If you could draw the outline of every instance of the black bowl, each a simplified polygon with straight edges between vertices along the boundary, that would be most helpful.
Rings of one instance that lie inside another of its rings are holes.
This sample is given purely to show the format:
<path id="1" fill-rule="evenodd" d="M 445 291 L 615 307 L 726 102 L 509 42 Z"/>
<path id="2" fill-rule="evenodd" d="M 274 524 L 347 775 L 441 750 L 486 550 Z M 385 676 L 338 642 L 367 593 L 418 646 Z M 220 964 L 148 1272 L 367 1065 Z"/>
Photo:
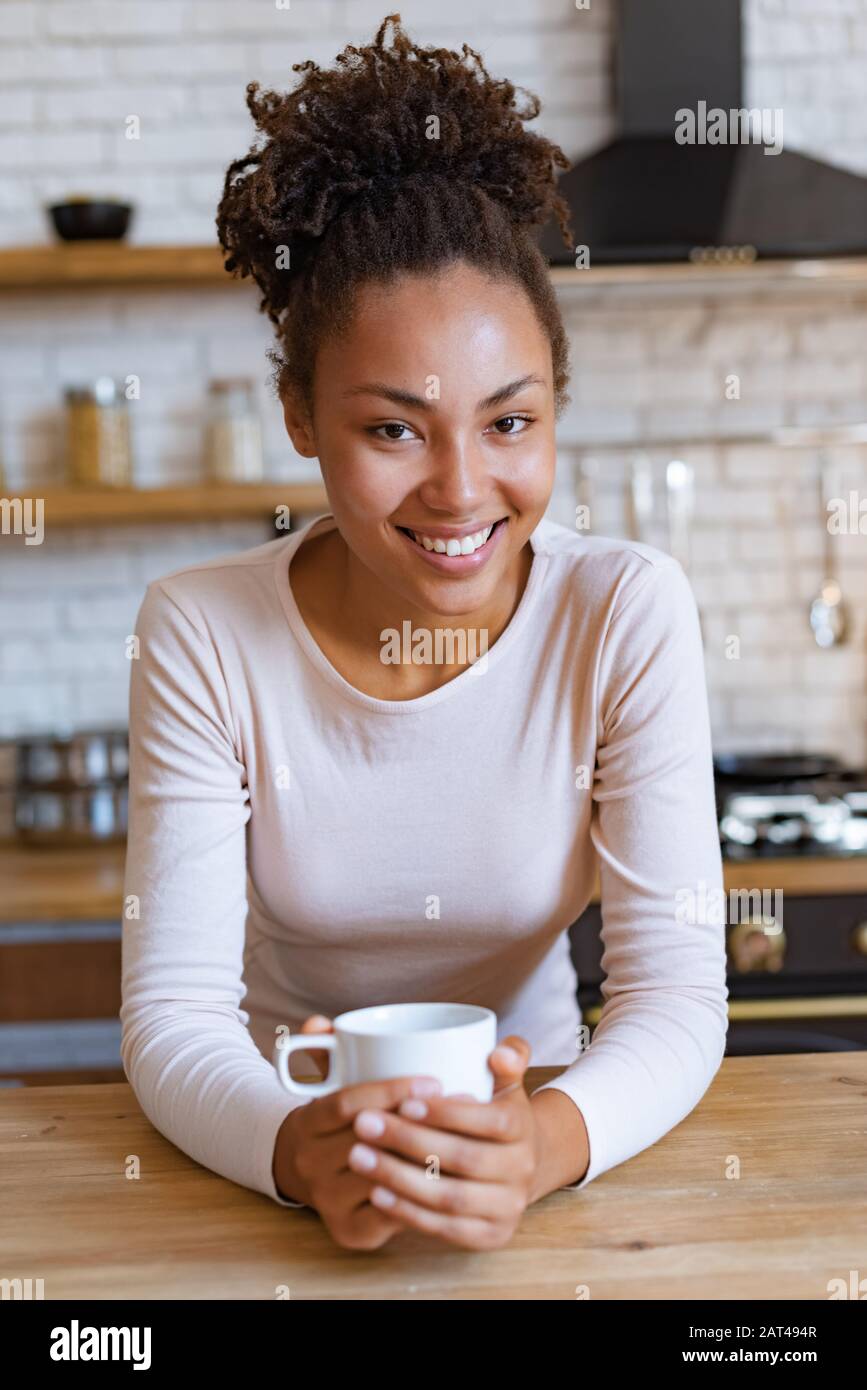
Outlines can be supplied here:
<path id="1" fill-rule="evenodd" d="M 61 239 L 68 241 L 102 239 L 120 239 L 125 236 L 133 210 L 131 206 L 116 202 L 102 201 L 89 201 L 53 205 L 49 210 L 55 228 Z"/>

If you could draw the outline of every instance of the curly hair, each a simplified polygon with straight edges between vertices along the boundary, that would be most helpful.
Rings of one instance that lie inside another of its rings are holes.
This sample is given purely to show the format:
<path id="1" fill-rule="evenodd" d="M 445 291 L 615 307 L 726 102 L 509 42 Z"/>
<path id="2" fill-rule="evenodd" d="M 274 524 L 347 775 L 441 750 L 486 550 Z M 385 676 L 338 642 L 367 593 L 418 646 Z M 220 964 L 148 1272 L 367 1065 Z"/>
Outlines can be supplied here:
<path id="1" fill-rule="evenodd" d="M 228 166 L 216 220 L 226 271 L 254 278 L 263 295 L 260 306 L 274 324 L 280 351 L 270 352 L 277 391 L 295 390 L 312 416 L 315 352 L 327 334 L 341 332 L 351 321 L 355 290 L 367 281 L 387 282 L 403 272 L 425 273 L 464 260 L 496 279 L 511 279 L 522 285 L 551 344 L 556 415 L 568 403 L 569 345 L 536 231 L 555 215 L 565 243 L 570 244 L 567 204 L 557 192 L 555 167 L 570 167 L 561 148 L 523 126 L 540 111 L 539 98 L 507 81 L 490 78 L 479 54 L 464 43 L 461 52 L 412 44 L 396 13 L 385 17 L 371 45 L 345 47 L 334 69 L 323 70 L 310 60 L 292 66 L 304 76 L 294 91 L 282 94 L 249 83 L 246 102 L 259 133 L 247 154 Z"/>

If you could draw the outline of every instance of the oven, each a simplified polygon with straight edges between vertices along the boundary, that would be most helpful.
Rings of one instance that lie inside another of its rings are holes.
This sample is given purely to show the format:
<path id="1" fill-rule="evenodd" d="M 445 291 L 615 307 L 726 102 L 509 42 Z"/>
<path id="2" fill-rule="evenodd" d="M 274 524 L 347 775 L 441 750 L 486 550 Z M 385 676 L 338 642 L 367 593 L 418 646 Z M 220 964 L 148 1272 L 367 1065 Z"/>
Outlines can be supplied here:
<path id="1" fill-rule="evenodd" d="M 835 758 L 807 755 L 720 756 L 714 763 L 718 819 L 727 888 L 725 918 L 729 1012 L 727 1055 L 867 1050 L 867 772 L 846 768 Z M 592 1034 L 603 1004 L 601 908 L 594 902 L 570 930 L 571 954 L 578 977 L 578 1001 Z"/>
<path id="2" fill-rule="evenodd" d="M 726 1055 L 867 1050 L 867 893 L 794 897 L 785 893 L 782 922 L 772 920 L 756 899 L 754 911 L 728 912 L 726 929 L 729 999 L 729 1028 Z M 579 980 L 578 998 L 584 1020 L 592 1030 L 598 1021 L 603 999 L 600 988 L 603 981 L 600 905 L 592 903 L 570 931 L 572 957 Z"/>

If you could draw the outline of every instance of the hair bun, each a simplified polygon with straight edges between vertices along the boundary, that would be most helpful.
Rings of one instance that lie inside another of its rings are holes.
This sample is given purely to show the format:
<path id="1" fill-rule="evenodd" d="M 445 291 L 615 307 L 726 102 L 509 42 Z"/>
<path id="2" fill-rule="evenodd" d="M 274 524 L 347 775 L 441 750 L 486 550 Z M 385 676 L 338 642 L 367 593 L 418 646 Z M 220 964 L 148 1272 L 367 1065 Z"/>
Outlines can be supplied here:
<path id="1" fill-rule="evenodd" d="M 554 212 L 566 239 L 569 213 L 556 190 L 556 169 L 570 166 L 560 147 L 523 126 L 540 112 L 539 98 L 508 81 L 490 78 L 478 53 L 464 43 L 461 54 L 442 48 L 415 46 L 402 28 L 398 13 L 385 17 L 372 44 L 362 48 L 350 44 L 336 57 L 337 68 L 324 70 L 311 61 L 292 65 L 302 78 L 294 91 L 282 94 L 249 83 L 246 101 L 262 139 L 228 169 L 217 221 L 228 269 L 261 278 L 259 270 L 273 272 L 274 246 L 285 242 L 291 247 L 292 275 L 301 268 L 331 223 L 356 200 L 394 197 L 402 186 L 445 179 L 451 186 L 464 181 L 499 203 L 511 221 L 531 227 L 543 225 Z"/>

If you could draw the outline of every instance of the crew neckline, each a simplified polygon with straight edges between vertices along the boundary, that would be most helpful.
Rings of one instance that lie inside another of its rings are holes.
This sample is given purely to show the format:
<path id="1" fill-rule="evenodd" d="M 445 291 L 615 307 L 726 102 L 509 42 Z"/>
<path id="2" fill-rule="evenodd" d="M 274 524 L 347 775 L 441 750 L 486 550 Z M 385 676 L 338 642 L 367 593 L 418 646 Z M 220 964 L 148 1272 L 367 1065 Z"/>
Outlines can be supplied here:
<path id="1" fill-rule="evenodd" d="M 369 710 L 392 715 L 404 715 L 420 712 L 464 691 L 469 683 L 475 684 L 488 673 L 469 667 L 440 687 L 421 696 L 406 700 L 385 700 L 371 696 L 352 685 L 333 665 L 319 646 L 306 624 L 294 596 L 289 579 L 291 563 L 300 546 L 324 522 L 323 532 L 337 528 L 333 513 L 327 512 L 314 517 L 288 539 L 286 545 L 278 549 L 273 571 L 276 589 L 291 631 L 310 662 L 322 678 L 348 700 Z M 540 545 L 540 524 L 528 537 L 534 556 L 521 598 L 509 622 L 487 654 L 487 671 L 491 670 L 508 653 L 524 628 L 541 586 L 550 555 Z"/>

